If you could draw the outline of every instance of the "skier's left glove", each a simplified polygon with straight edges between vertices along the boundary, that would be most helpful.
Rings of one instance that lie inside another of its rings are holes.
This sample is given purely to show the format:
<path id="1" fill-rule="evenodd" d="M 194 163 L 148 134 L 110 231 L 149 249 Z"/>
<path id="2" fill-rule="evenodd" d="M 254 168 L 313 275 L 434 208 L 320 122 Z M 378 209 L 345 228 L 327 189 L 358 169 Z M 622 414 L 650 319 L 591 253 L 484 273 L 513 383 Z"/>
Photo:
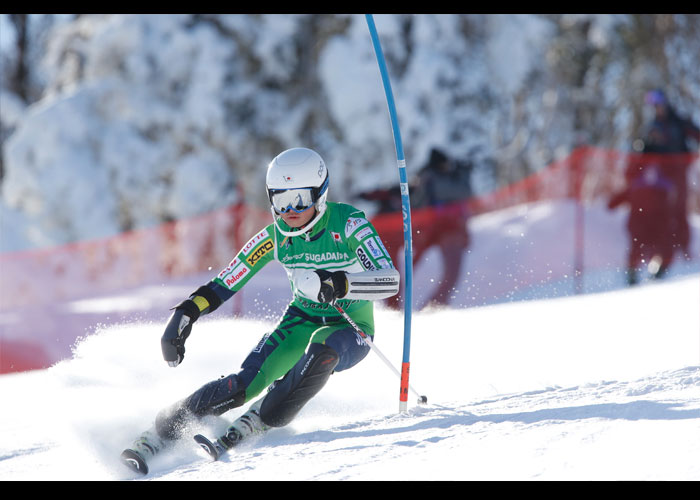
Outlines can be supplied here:
<path id="1" fill-rule="evenodd" d="M 200 309 L 192 299 L 187 299 L 174 307 L 175 310 L 169 320 L 164 333 L 161 339 L 161 346 L 164 359 L 172 367 L 176 367 L 183 361 L 185 352 L 185 342 L 191 332 L 193 323 L 200 317 Z"/>
<path id="2" fill-rule="evenodd" d="M 303 273 L 296 283 L 297 289 L 305 296 L 315 301 L 322 303 L 329 303 L 338 298 L 344 297 L 348 291 L 348 286 L 347 273 L 343 271 L 330 272 L 326 270 L 321 269 Z"/>

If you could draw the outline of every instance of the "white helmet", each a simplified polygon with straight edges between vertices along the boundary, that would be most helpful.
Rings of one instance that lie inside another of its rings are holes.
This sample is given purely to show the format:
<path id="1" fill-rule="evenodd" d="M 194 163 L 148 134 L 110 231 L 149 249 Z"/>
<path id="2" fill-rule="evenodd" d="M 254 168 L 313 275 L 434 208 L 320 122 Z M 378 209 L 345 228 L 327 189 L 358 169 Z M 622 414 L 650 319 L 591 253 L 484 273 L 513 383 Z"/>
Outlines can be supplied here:
<path id="1" fill-rule="evenodd" d="M 292 148 L 281 153 L 269 163 L 266 178 L 266 187 L 275 224 L 280 232 L 287 236 L 296 236 L 308 232 L 322 217 L 326 209 L 326 201 L 329 181 L 328 170 L 321 156 L 313 150 L 305 148 Z M 284 213 L 291 210 L 300 213 L 316 206 L 316 216 L 304 228 L 293 231 L 284 231 L 278 224 L 279 214 Z"/>

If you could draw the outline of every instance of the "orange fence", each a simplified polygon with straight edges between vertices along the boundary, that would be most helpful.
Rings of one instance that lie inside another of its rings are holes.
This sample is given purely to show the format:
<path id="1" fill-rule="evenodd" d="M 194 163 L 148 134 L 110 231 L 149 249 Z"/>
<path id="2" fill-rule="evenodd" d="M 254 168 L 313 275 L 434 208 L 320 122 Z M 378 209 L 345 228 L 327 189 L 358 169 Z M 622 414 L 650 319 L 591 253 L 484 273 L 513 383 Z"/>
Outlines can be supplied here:
<path id="1" fill-rule="evenodd" d="M 81 332 L 66 316 L 50 316 L 62 303 L 146 284 L 158 284 L 209 270 L 219 271 L 252 234 L 271 220 L 269 212 L 238 204 L 211 213 L 162 225 L 154 228 L 128 232 L 114 237 L 81 242 L 53 248 L 0 254 L 0 373 L 47 367 L 63 357 Z M 656 157 L 630 154 L 590 147 L 581 147 L 566 158 L 555 162 L 528 178 L 488 194 L 470 199 L 460 205 L 472 216 L 528 202 L 546 199 L 573 198 L 585 201 L 607 197 L 625 185 L 625 172 L 637 165 L 655 161 L 667 165 L 688 165 L 690 184 L 688 208 L 700 214 L 700 196 L 697 155 Z M 372 219 L 381 235 L 402 232 L 401 214 L 382 214 Z M 413 230 L 418 231 L 432 224 L 434 213 L 429 209 L 412 210 Z M 23 318 L 35 320 L 35 324 L 25 324 Z"/>
<path id="2" fill-rule="evenodd" d="M 270 221 L 269 212 L 238 204 L 203 215 L 165 224 L 152 228 L 127 232 L 114 237 L 85 241 L 44 249 L 7 253 L 0 256 L 0 374 L 46 367 L 70 353 L 70 348 L 86 325 L 77 323 L 64 310 L 68 302 L 93 297 L 148 284 L 160 284 L 209 269 L 217 270 L 230 261 L 234 252 L 245 243 L 251 234 Z M 98 317 L 93 320 L 103 323 Z"/>
<path id="3" fill-rule="evenodd" d="M 35 305 L 50 301 L 64 301 L 103 292 L 119 290 L 146 283 L 160 282 L 206 270 L 210 266 L 216 269 L 231 260 L 233 252 L 245 243 L 251 234 L 270 221 L 269 212 L 238 204 L 199 216 L 168 223 L 152 228 L 127 232 L 114 237 L 84 241 L 57 247 L 4 254 L 0 256 L 2 279 L 0 286 L 0 311 L 27 305 Z"/>
<path id="4" fill-rule="evenodd" d="M 564 159 L 554 162 L 545 168 L 522 180 L 488 194 L 467 201 L 470 211 L 474 215 L 512 206 L 518 204 L 545 199 L 574 198 L 587 202 L 597 199 L 608 198 L 615 192 L 625 187 L 625 173 L 651 163 L 659 164 L 675 177 L 687 172 L 692 184 L 689 189 L 688 208 L 691 212 L 700 213 L 700 189 L 697 183 L 700 176 L 700 167 L 697 154 L 670 154 L 666 155 L 634 153 L 628 153 L 587 146 L 576 149 Z"/>
<path id="5" fill-rule="evenodd" d="M 658 164 L 667 176 L 676 179 L 683 177 L 688 179 L 687 210 L 692 213 L 700 213 L 700 165 L 698 154 L 653 154 L 627 153 L 588 146 L 575 149 L 567 158 L 556 161 L 529 177 L 484 195 L 474 197 L 451 205 L 446 209 L 455 214 L 461 210 L 472 216 L 536 201 L 568 198 L 578 200 L 583 203 L 589 203 L 595 200 L 607 200 L 626 186 L 626 177 L 650 164 Z M 379 233 L 394 241 L 403 241 L 403 222 L 401 213 L 379 214 L 372 220 Z M 414 233 L 429 233 L 435 220 L 435 210 L 431 208 L 419 208 L 411 211 L 412 228 Z"/>

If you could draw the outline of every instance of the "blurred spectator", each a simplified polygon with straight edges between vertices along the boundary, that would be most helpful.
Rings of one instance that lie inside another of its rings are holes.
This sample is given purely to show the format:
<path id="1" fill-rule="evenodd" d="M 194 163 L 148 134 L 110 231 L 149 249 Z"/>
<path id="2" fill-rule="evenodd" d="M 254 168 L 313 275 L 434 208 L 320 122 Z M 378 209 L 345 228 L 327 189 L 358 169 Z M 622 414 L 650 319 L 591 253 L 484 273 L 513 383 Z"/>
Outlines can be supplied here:
<path id="1" fill-rule="evenodd" d="M 401 212 L 402 208 L 402 203 L 400 189 L 398 185 L 394 187 L 383 189 L 378 189 L 371 191 L 361 193 L 356 197 L 366 200 L 378 203 L 377 214 L 385 214 Z M 411 200 L 412 206 L 414 205 L 413 200 Z"/>
<path id="2" fill-rule="evenodd" d="M 658 89 L 646 93 L 645 103 L 654 107 L 654 116 L 645 135 L 643 152 L 658 154 L 673 154 L 679 156 L 659 162 L 663 173 L 674 185 L 676 194 L 671 201 L 673 205 L 673 216 L 671 220 L 671 236 L 674 249 L 680 249 L 688 260 L 691 255 L 689 251 L 690 235 L 687 211 L 687 172 L 689 165 L 689 159 L 679 155 L 691 152 L 700 143 L 700 129 L 691 120 L 681 117 L 670 104 L 664 92 Z M 696 142 L 693 149 L 689 144 L 692 139 Z"/>
<path id="3" fill-rule="evenodd" d="M 654 117 L 644 134 L 642 155 L 630 157 L 625 173 L 626 189 L 613 195 L 607 207 L 613 209 L 625 203 L 629 205 L 629 216 L 627 224 L 629 239 L 629 252 L 626 272 L 628 284 L 632 285 L 639 281 L 638 273 L 645 264 L 654 279 L 663 277 L 673 260 L 675 250 L 679 248 L 688 259 L 691 255 L 689 251 L 690 235 L 687 213 L 687 172 L 689 157 L 684 155 L 692 150 L 687 142 L 691 139 L 700 140 L 700 130 L 690 121 L 680 117 L 670 105 L 662 90 L 654 90 L 646 94 L 645 103 L 654 107 Z"/>
<path id="4" fill-rule="evenodd" d="M 437 148 L 432 148 L 427 163 L 410 182 L 413 261 L 415 265 L 429 248 L 437 246 L 442 256 L 443 271 L 438 287 L 428 301 L 428 305 L 448 305 L 451 293 L 460 277 L 465 253 L 469 245 L 468 214 L 464 201 L 472 195 L 470 178 L 472 167 L 471 163 L 452 159 Z M 379 203 L 378 214 L 373 223 L 381 226 L 384 242 L 394 263 L 404 262 L 398 258 L 398 251 L 405 245 L 402 224 L 396 218 L 396 213 L 401 214 L 402 207 L 400 189 L 396 186 L 388 189 L 380 189 L 360 194 L 360 198 Z M 387 301 L 389 307 L 398 309 L 402 306 L 403 292 Z M 382 224 L 383 215 L 387 215 L 387 222 L 393 216 L 392 224 Z"/>
<path id="5" fill-rule="evenodd" d="M 613 195 L 607 207 L 613 209 L 625 203 L 629 205 L 629 214 L 627 224 L 629 243 L 626 277 L 628 285 L 635 285 L 639 280 L 638 272 L 645 263 L 653 278 L 662 278 L 672 262 L 674 253 L 671 222 L 674 216 L 672 199 L 675 193 L 674 185 L 663 173 L 659 164 L 651 162 L 637 162 L 631 161 L 626 172 L 627 188 Z"/>

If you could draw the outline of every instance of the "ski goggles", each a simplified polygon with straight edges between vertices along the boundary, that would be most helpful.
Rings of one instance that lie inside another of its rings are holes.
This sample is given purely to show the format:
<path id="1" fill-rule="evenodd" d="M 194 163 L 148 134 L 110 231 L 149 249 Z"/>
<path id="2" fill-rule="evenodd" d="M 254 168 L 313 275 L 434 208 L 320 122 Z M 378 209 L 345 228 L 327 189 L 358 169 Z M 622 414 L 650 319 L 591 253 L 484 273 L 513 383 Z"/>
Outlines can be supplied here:
<path id="1" fill-rule="evenodd" d="M 269 189 L 269 196 L 272 206 L 277 213 L 282 214 L 291 211 L 298 213 L 302 213 L 310 208 L 314 205 L 317 198 L 314 192 L 317 189 L 308 187 L 310 188 L 301 188 L 281 190 Z"/>

